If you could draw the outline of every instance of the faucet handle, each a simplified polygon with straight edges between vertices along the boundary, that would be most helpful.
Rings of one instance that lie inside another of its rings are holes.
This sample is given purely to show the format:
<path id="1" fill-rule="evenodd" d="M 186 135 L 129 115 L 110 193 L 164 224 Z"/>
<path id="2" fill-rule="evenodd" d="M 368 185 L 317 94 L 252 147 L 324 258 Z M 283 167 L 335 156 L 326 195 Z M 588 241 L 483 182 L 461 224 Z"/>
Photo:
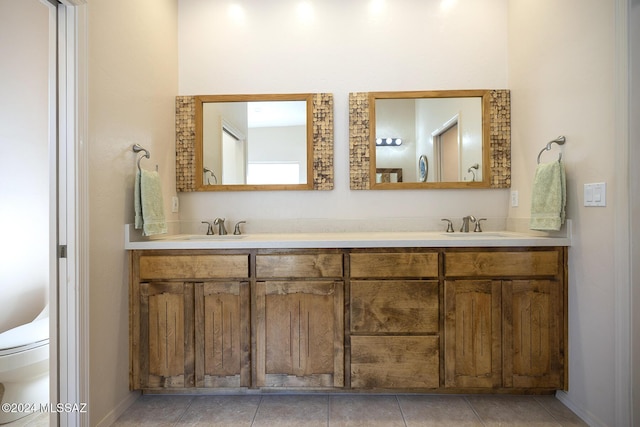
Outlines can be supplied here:
<path id="1" fill-rule="evenodd" d="M 213 226 L 213 225 L 211 222 L 207 221 L 201 221 L 201 223 L 206 224 L 208 225 L 206 234 L 209 235 L 214 235 Z"/>
<path id="2" fill-rule="evenodd" d="M 447 221 L 447 228 L 446 232 L 449 233 L 453 233 L 454 231 L 452 223 L 452 221 L 448 219 L 444 218 L 440 220 L 443 221 Z"/>
<path id="3" fill-rule="evenodd" d="M 476 220 L 476 226 L 475 224 L 474 232 L 482 232 L 481 225 L 481 221 L 486 221 L 486 218 L 480 218 Z"/>
<path id="4" fill-rule="evenodd" d="M 239 235 L 243 234 L 241 232 L 240 225 L 242 224 L 246 224 L 246 221 L 240 221 L 236 223 L 233 234 L 235 235 Z"/>

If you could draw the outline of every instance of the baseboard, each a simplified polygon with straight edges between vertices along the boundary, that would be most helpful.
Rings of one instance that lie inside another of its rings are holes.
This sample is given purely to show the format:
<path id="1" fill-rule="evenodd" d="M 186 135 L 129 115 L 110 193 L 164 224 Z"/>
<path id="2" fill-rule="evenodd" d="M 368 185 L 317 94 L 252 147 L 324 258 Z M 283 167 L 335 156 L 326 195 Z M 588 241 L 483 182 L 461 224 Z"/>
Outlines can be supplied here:
<path id="1" fill-rule="evenodd" d="M 138 398 L 142 394 L 138 391 L 129 393 L 125 399 L 124 399 L 112 410 L 95 426 L 97 427 L 108 427 L 112 425 Z"/>
<path id="2" fill-rule="evenodd" d="M 566 392 L 562 391 L 556 391 L 556 398 L 572 411 L 586 423 L 591 427 L 608 427 L 606 423 L 603 422 L 589 412 L 584 410 L 578 406 L 571 400 Z"/>

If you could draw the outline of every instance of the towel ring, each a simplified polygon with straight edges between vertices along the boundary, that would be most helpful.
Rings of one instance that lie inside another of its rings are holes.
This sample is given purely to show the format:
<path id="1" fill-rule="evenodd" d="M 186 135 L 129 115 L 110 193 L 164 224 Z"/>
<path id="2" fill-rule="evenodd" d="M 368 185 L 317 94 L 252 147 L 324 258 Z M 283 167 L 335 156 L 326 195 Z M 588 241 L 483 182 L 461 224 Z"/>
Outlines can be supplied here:
<path id="1" fill-rule="evenodd" d="M 552 143 L 553 144 L 562 145 L 566 142 L 566 138 L 564 136 L 560 136 L 555 139 L 549 142 L 539 153 L 537 157 L 537 164 L 540 164 L 540 158 L 543 152 L 551 150 Z M 562 160 L 562 153 L 559 153 L 558 161 Z"/>
<path id="2" fill-rule="evenodd" d="M 211 185 L 211 184 L 207 178 L 207 173 L 210 173 L 212 177 L 214 180 L 214 184 L 216 185 L 218 184 L 218 180 L 216 175 L 215 174 L 210 168 L 206 167 L 203 168 L 205 182 L 206 180 L 205 185 Z"/>
<path id="3" fill-rule="evenodd" d="M 136 153 L 143 151 L 145 153 L 137 159 L 137 166 L 139 171 L 141 171 L 140 161 L 144 158 L 150 159 L 150 152 L 139 144 L 135 144 L 134 146 L 133 144 L 132 150 Z"/>

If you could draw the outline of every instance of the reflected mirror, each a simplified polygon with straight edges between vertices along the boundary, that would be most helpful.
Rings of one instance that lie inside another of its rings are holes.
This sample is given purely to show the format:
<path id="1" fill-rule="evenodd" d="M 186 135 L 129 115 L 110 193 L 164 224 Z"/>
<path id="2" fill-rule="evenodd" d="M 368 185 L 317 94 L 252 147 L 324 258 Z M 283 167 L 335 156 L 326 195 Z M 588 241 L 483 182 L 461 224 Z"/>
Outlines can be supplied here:
<path id="1" fill-rule="evenodd" d="M 313 139 L 312 126 L 312 94 L 294 94 L 290 95 L 246 95 L 196 96 L 196 186 L 200 190 L 277 189 L 311 189 L 313 177 L 312 146 Z"/>
<path id="2" fill-rule="evenodd" d="M 503 159 L 493 163 L 490 156 L 510 151 L 510 137 L 507 128 L 492 141 L 492 125 L 509 118 L 509 91 L 469 90 L 448 91 L 376 92 L 351 94 L 351 129 L 356 133 L 351 135 L 351 189 L 451 188 L 498 188 L 505 185 L 503 177 L 510 174 L 510 169 Z M 369 154 L 369 162 L 360 160 L 366 150 Z M 499 113 L 492 121 L 494 110 Z M 498 172 L 493 181 L 494 168 Z"/>

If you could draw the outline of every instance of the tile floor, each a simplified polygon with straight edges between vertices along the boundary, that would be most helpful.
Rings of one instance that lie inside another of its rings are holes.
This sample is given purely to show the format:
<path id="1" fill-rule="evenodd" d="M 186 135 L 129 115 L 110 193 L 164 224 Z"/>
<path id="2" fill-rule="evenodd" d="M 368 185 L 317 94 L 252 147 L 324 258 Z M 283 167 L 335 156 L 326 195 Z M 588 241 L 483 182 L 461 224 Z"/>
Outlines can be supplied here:
<path id="1" fill-rule="evenodd" d="M 290 395 L 188 396 L 142 395 L 113 425 L 118 427 L 127 426 L 276 426 L 280 427 L 347 426 L 385 427 L 408 426 L 587 426 L 584 422 L 553 396 L 447 395 Z"/>
<path id="2" fill-rule="evenodd" d="M 41 413 L 37 412 L 13 422 L 2 424 L 2 427 L 49 427 L 50 424 L 49 421 L 50 418 L 48 413 Z"/>

